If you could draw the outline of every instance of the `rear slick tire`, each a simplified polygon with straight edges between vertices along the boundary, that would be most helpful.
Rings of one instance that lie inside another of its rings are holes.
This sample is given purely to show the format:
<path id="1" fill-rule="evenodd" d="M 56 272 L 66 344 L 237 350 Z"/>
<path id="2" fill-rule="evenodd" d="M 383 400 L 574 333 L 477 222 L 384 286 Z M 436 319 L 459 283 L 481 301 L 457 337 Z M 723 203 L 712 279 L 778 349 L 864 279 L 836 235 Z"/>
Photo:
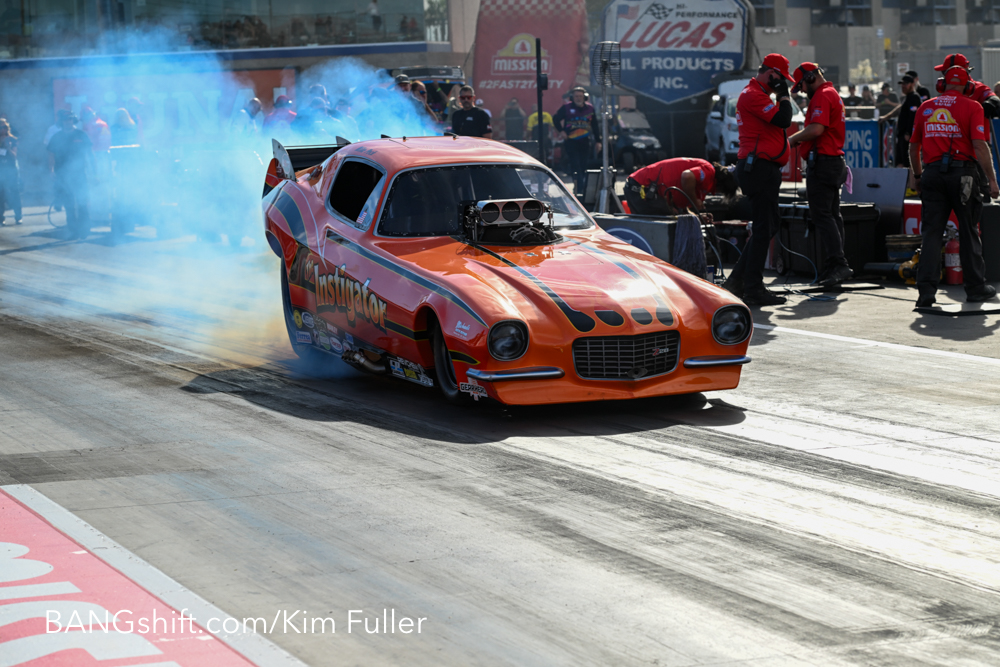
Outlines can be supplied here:
<path id="1" fill-rule="evenodd" d="M 332 359 L 329 355 L 315 348 L 312 344 L 306 345 L 297 342 L 296 335 L 298 329 L 294 322 L 293 309 L 291 304 L 287 274 L 283 266 L 280 270 L 283 310 L 288 338 L 294 352 L 307 366 L 307 372 L 321 376 Z"/>
<path id="2" fill-rule="evenodd" d="M 432 332 L 431 341 L 434 356 L 436 380 L 447 402 L 457 405 L 470 405 L 473 400 L 471 396 L 459 390 L 454 364 L 450 356 L 445 338 L 440 326 L 435 324 Z"/>

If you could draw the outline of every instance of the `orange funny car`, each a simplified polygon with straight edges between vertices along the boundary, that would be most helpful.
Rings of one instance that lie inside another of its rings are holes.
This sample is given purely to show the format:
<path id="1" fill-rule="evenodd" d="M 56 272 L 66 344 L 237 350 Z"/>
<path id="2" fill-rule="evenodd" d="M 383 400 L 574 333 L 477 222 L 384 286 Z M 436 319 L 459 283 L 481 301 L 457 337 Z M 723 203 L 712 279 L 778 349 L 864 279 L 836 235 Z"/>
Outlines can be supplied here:
<path id="1" fill-rule="evenodd" d="M 334 146 L 285 149 L 275 141 L 262 203 L 267 241 L 282 261 L 280 274 L 287 332 L 297 354 L 321 364 L 332 354 L 361 369 L 439 388 L 448 400 L 459 402 L 488 397 L 510 404 L 537 404 L 632 398 L 736 388 L 753 328 L 749 309 L 727 292 L 636 249 L 601 230 L 551 171 L 519 150 L 491 140 L 449 137 L 391 138 Z"/>

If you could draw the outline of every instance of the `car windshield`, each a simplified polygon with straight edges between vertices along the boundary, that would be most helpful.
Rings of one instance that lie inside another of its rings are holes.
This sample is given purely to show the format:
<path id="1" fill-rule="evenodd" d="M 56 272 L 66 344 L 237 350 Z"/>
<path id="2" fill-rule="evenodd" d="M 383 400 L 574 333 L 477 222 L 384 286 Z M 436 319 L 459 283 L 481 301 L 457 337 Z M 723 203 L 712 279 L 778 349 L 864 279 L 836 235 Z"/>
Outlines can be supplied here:
<path id="1" fill-rule="evenodd" d="M 566 189 L 547 171 L 541 168 L 521 165 L 464 165 L 458 166 L 416 169 L 401 173 L 395 179 L 386 200 L 378 230 L 379 234 L 389 236 L 439 236 L 459 234 L 462 229 L 461 219 L 463 206 L 476 201 L 535 198 L 552 207 L 554 226 L 564 228 L 589 228 L 594 224 Z"/>
<path id="2" fill-rule="evenodd" d="M 729 117 L 735 118 L 736 114 L 736 109 L 738 97 L 736 96 L 732 96 L 727 100 L 726 111 L 726 115 Z"/>

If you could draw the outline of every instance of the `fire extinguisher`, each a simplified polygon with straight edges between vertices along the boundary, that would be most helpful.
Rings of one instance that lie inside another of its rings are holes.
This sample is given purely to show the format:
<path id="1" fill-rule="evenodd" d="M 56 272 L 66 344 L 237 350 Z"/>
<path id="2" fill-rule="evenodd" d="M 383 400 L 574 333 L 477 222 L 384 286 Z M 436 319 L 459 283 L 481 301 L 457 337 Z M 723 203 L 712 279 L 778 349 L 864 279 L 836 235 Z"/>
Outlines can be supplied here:
<path id="1" fill-rule="evenodd" d="M 958 285 L 963 283 L 963 274 L 959 255 L 960 245 L 954 230 L 949 229 L 948 240 L 944 247 L 944 283 L 950 285 Z"/>

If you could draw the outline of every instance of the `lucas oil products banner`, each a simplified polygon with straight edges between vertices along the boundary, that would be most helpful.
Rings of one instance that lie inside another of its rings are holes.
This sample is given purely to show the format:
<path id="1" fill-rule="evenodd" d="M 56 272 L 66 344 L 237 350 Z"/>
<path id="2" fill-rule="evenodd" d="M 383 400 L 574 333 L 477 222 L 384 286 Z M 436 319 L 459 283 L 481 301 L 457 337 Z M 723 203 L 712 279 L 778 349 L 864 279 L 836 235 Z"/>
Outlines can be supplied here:
<path id="1" fill-rule="evenodd" d="M 588 82 L 587 70 L 581 69 L 588 46 L 586 3 L 582 0 L 482 0 L 477 24 L 472 85 L 495 119 L 503 116 L 504 108 L 514 97 L 527 115 L 537 101 L 536 72 L 536 38 L 541 38 L 542 54 L 542 72 L 548 75 L 549 87 L 544 96 L 544 110 L 553 114 L 562 103 L 561 95 L 571 88 Z"/>
<path id="2" fill-rule="evenodd" d="M 738 0 L 615 0 L 605 7 L 603 18 L 603 40 L 620 42 L 622 54 L 621 86 L 670 104 L 712 90 L 711 78 L 719 73 L 743 68 L 748 8 Z"/>

